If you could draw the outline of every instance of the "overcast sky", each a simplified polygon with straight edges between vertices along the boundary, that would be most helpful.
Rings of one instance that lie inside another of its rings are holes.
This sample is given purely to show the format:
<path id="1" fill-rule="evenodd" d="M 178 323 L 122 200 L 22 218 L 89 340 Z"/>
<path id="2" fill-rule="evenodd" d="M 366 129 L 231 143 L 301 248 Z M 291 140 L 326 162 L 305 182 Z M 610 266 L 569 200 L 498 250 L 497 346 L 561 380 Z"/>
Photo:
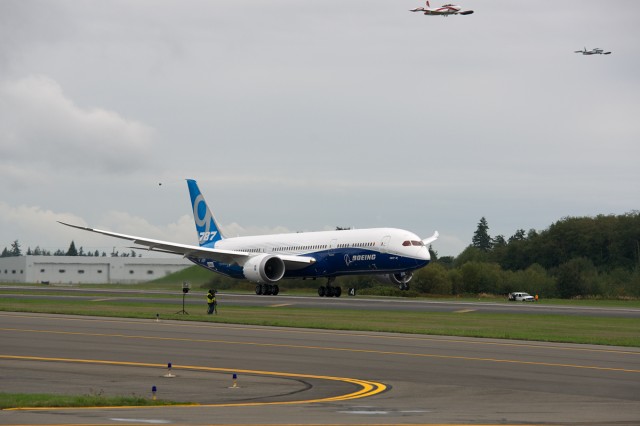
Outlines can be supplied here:
<path id="1" fill-rule="evenodd" d="M 55 220 L 188 244 L 197 244 L 185 178 L 194 178 L 228 236 L 347 228 L 390 227 L 409 229 L 425 239 L 438 229 L 441 238 L 432 245 L 439 255 L 458 255 L 469 243 L 481 217 L 487 217 L 490 235 L 512 236 L 519 228 L 542 230 L 563 217 L 626 213 L 640 208 L 640 2 L 634 0 L 545 2 L 505 0 L 468 0 L 459 5 L 476 13 L 467 16 L 431 17 L 407 11 L 424 4 L 419 0 L 296 0 L 120 1 L 0 0 L 0 250 L 18 239 L 23 248 L 67 249 L 71 241 L 87 250 L 128 247 L 125 242 L 64 227 Z M 584 47 L 612 50 L 614 54 L 585 56 L 573 52 Z"/>

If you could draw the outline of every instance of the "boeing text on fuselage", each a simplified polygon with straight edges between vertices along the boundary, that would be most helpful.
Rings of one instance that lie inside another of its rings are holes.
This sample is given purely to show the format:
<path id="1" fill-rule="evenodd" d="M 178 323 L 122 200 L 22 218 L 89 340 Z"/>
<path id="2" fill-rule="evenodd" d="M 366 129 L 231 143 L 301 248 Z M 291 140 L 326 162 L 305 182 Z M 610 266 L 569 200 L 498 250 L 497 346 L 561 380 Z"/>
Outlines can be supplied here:
<path id="1" fill-rule="evenodd" d="M 345 254 L 344 259 L 345 259 L 345 263 L 348 267 L 352 262 L 362 261 L 373 261 L 377 258 L 375 254 L 361 255 L 353 255 Z"/>
<path id="2" fill-rule="evenodd" d="M 331 285 L 336 277 L 343 275 L 373 274 L 382 281 L 394 284 L 405 291 L 415 271 L 427 265 L 430 261 L 428 245 L 439 237 L 437 231 L 430 238 L 422 239 L 408 231 L 395 228 L 376 228 L 357 230 L 342 230 L 239 237 L 229 238 L 224 235 L 198 187 L 196 180 L 187 180 L 199 245 L 195 246 L 123 234 L 59 222 L 68 226 L 134 242 L 143 249 L 179 255 L 208 270 L 234 278 L 248 280 L 256 284 L 256 294 L 278 295 L 280 281 L 289 278 L 327 278 L 327 284 L 318 288 L 319 296 L 339 297 L 342 292 L 341 287 Z"/>

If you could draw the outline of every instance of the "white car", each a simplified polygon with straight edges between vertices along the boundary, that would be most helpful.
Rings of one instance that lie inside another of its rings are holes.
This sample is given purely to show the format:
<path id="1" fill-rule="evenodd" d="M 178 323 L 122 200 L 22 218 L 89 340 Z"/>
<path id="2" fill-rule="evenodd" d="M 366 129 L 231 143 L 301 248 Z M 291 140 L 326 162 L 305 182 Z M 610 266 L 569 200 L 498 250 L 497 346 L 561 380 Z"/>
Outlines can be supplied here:
<path id="1" fill-rule="evenodd" d="M 511 292 L 513 293 L 509 293 L 508 300 L 513 301 L 534 302 L 535 302 L 535 298 L 529 294 L 525 292 Z"/>

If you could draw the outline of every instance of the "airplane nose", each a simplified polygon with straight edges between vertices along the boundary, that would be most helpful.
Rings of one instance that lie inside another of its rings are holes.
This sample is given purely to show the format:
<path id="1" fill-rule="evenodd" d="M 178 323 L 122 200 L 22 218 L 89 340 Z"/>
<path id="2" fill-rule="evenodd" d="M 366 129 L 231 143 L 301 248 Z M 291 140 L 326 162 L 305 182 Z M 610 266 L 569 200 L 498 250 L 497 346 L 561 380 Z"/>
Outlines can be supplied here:
<path id="1" fill-rule="evenodd" d="M 429 247 L 424 246 L 422 248 L 421 246 L 418 252 L 418 257 L 422 260 L 430 260 L 430 254 L 428 248 Z"/>

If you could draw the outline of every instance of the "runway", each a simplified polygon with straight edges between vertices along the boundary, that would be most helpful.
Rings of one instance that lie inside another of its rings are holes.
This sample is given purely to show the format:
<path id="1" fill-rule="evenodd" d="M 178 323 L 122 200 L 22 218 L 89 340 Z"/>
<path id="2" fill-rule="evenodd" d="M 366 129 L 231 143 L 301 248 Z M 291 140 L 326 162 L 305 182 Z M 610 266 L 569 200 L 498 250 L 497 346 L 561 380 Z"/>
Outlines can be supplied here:
<path id="1" fill-rule="evenodd" d="M 462 310 L 467 312 L 500 313 L 539 315 L 557 314 L 562 315 L 580 315 L 627 318 L 640 318 L 640 309 L 632 307 L 582 306 L 557 305 L 545 304 L 544 300 L 538 303 L 495 301 L 452 301 L 432 299 L 423 299 L 388 297 L 352 297 L 345 295 L 339 298 L 323 298 L 316 296 L 281 295 L 277 296 L 261 296 L 250 294 L 218 292 L 219 304 L 226 306 L 269 306 L 278 305 L 303 308 L 323 308 L 361 310 L 389 310 L 413 312 L 458 312 Z M 116 298 L 122 302 L 135 302 L 143 299 L 149 302 L 165 302 L 172 296 L 177 303 L 181 303 L 183 294 L 179 288 L 174 292 L 154 290 L 82 288 L 48 286 L 20 286 L 2 285 L 3 290 L 15 290 L 15 293 L 4 293 L 2 297 L 24 300 L 32 298 L 47 299 L 57 299 L 94 300 L 100 297 Z M 189 306 L 202 306 L 206 291 L 191 291 L 185 298 L 185 304 Z"/>
<path id="2" fill-rule="evenodd" d="M 200 323 L 0 312 L 0 380 L 3 392 L 127 395 L 151 396 L 151 388 L 156 385 L 158 398 L 200 404 L 187 406 L 150 408 L 50 409 L 0 412 L 0 424 L 393 424 L 640 424 L 640 349 L 630 348 L 362 332 L 348 332 Z M 234 387 L 233 372 L 238 376 Z"/>

